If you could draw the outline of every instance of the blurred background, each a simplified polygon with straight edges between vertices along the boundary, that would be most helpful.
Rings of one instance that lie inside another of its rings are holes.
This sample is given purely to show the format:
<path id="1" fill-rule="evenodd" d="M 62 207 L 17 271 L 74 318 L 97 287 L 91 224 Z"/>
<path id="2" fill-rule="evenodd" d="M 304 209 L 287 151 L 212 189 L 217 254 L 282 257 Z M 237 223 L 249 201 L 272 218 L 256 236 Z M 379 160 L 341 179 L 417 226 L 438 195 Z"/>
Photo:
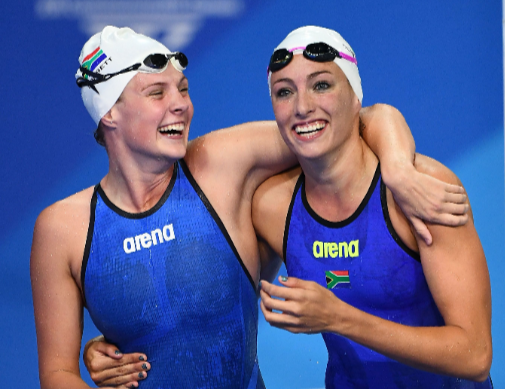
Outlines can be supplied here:
<path id="1" fill-rule="evenodd" d="M 39 388 L 36 342 L 29 274 L 29 255 L 34 222 L 40 211 L 52 203 L 98 182 L 108 169 L 105 151 L 93 140 L 94 124 L 84 107 L 74 77 L 81 47 L 88 38 L 107 24 L 130 27 L 162 41 L 172 50 L 183 50 L 191 60 L 186 73 L 195 110 L 190 139 L 212 130 L 251 120 L 273 119 L 266 80 L 267 62 L 275 46 L 294 28 L 310 23 L 338 30 L 356 51 L 364 92 L 363 104 L 387 103 L 395 106 L 404 114 L 415 137 L 418 151 L 439 160 L 451 168 L 463 181 L 472 203 L 476 226 L 485 250 L 492 282 L 494 359 L 491 374 L 496 388 L 505 388 L 505 269 L 503 252 L 505 248 L 503 85 L 502 4 L 500 0 L 349 1 L 335 0 L 143 0 L 20 0 L 0 3 L 0 114 L 3 138 L 0 144 L 0 336 L 0 368 L 4 388 Z M 292 335 L 272 328 L 260 317 L 259 344 L 259 361 L 268 388 L 323 388 L 327 354 L 320 336 Z M 84 336 L 86 340 L 98 333 L 86 316 Z"/>

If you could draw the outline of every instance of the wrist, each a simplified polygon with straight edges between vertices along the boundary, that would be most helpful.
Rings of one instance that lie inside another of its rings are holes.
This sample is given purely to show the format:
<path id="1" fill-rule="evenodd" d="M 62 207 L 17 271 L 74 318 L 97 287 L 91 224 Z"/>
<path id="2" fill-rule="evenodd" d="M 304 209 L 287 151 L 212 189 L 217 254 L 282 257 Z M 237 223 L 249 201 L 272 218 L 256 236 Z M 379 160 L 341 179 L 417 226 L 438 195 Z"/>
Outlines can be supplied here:
<path id="1" fill-rule="evenodd" d="M 352 307 L 335 296 L 335 304 L 331 304 L 333 305 L 332 312 L 330 316 L 330 320 L 324 332 L 328 332 L 344 336 L 348 334 L 348 330 L 352 327 Z"/>
<path id="2" fill-rule="evenodd" d="M 416 171 L 412 161 L 405 159 L 397 160 L 390 160 L 385 163 L 381 163 L 381 172 L 382 178 L 385 184 L 390 188 L 396 188 L 403 185 L 411 179 Z"/>

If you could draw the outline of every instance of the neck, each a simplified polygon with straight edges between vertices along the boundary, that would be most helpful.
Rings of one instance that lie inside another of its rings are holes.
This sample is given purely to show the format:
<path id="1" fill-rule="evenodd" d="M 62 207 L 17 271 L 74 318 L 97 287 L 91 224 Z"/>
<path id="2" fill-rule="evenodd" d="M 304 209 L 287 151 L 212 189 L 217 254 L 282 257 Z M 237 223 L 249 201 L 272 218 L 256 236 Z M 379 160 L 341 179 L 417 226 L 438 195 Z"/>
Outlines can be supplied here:
<path id="1" fill-rule="evenodd" d="M 305 174 L 305 188 L 308 202 L 313 210 L 327 220 L 336 222 L 347 219 L 356 211 L 366 194 L 368 190 L 377 166 L 378 160 L 363 139 L 359 138 L 333 151 L 332 154 L 316 160 L 301 160 L 300 164 Z"/>
<path id="2" fill-rule="evenodd" d="M 157 167 L 151 164 L 143 165 L 121 161 L 109 158 L 109 170 L 106 176 L 102 179 L 101 185 L 110 200 L 119 208 L 127 212 L 134 213 L 138 213 L 146 211 L 150 209 L 158 202 L 165 191 L 173 175 L 175 161 L 158 161 Z"/>

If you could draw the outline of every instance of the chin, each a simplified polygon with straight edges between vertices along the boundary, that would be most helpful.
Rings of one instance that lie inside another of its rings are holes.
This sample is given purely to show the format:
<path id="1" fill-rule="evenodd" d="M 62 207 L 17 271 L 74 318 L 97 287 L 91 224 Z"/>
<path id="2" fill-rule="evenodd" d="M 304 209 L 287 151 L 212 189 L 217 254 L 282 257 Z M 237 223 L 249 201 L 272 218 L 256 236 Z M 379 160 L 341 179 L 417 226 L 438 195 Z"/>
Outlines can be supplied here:
<path id="1" fill-rule="evenodd" d="M 167 150 L 166 156 L 172 159 L 178 159 L 176 160 L 183 158 L 186 154 L 186 145 L 182 146 L 182 145 L 179 147 L 175 147 L 168 150 Z"/>

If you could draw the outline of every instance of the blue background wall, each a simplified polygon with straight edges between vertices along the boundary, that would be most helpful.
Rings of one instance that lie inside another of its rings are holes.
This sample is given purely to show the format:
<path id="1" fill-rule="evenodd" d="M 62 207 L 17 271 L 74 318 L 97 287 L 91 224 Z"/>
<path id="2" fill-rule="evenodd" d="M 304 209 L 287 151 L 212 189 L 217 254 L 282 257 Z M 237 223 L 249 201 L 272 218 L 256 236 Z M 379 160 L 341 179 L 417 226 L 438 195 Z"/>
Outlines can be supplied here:
<path id="1" fill-rule="evenodd" d="M 146 26 L 153 36 L 162 39 L 162 26 L 176 26 L 185 20 L 170 49 L 184 49 L 190 59 L 187 75 L 190 81 L 190 91 L 195 108 L 191 138 L 212 130 L 250 120 L 273 119 L 266 82 L 266 65 L 272 50 L 291 29 L 307 24 L 315 24 L 335 29 L 347 39 L 357 54 L 364 92 L 364 106 L 379 102 L 392 104 L 402 111 L 411 127 L 419 151 L 443 162 L 457 173 L 465 185 L 472 203 L 476 224 L 487 256 L 492 282 L 494 355 L 492 375 L 496 388 L 505 387 L 505 267 L 503 257 L 505 231 L 504 220 L 503 94 L 502 6 L 499 0 L 425 0 L 421 2 L 356 0 L 352 2 L 329 0 L 302 1 L 298 0 L 228 0 L 231 12 L 211 15 L 218 3 L 207 0 L 211 7 L 206 10 L 193 1 L 164 0 L 155 3 L 170 5 L 178 17 L 152 12 L 153 1 L 22 0 L 0 3 L 0 32 L 2 47 L 0 54 L 0 115 L 2 122 L 0 149 L 0 257 L 0 368 L 3 386 L 13 388 L 37 388 L 38 384 L 36 342 L 29 276 L 29 256 L 33 225 L 38 213 L 51 203 L 96 183 L 107 171 L 106 154 L 92 138 L 93 123 L 83 106 L 74 79 L 80 49 L 92 31 L 97 31 L 102 23 Z M 271 328 L 260 319 L 259 357 L 265 379 L 270 388 L 322 388 L 326 353 L 319 336 L 296 336 Z M 91 322 L 86 319 L 85 340 L 97 334 Z"/>

